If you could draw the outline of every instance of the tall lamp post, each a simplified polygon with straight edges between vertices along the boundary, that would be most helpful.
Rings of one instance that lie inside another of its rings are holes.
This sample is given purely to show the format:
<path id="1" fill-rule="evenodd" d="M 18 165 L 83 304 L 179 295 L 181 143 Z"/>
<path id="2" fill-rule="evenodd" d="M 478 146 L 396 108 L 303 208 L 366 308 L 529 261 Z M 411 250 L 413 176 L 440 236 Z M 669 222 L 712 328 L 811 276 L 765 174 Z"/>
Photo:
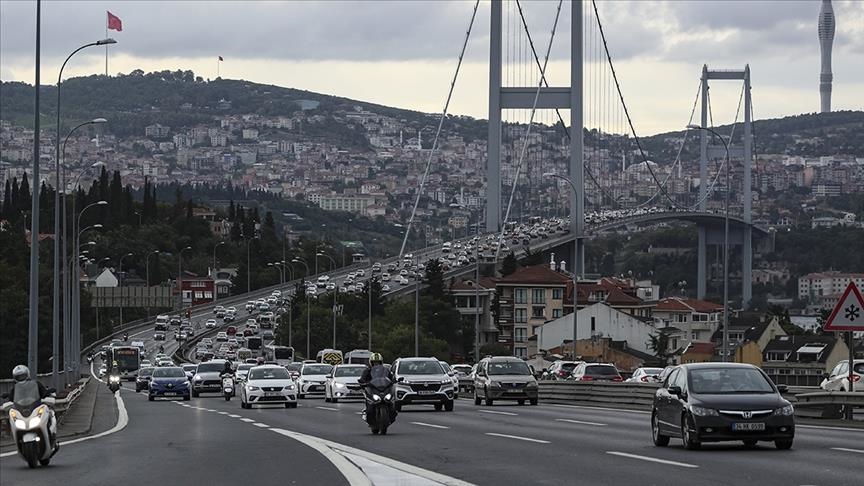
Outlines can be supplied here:
<path id="1" fill-rule="evenodd" d="M 284 273 L 281 264 L 281 262 L 269 262 L 268 261 L 267 266 L 277 268 L 278 273 L 279 271 L 279 275 L 280 285 L 284 283 Z"/>
<path id="2" fill-rule="evenodd" d="M 578 244 L 574 240 L 574 248 L 572 264 L 573 284 L 573 329 L 572 333 L 573 345 L 573 352 L 572 359 L 576 361 L 577 340 L 578 294 Z M 542 177 L 550 177 L 559 179 L 565 181 L 572 189 L 574 198 L 579 198 L 579 193 L 573 181 L 568 177 L 559 174 L 546 172 Z M 571 218 L 575 218 L 575 215 L 571 215 Z"/>
<path id="3" fill-rule="evenodd" d="M 192 250 L 191 246 L 187 246 L 178 252 L 178 275 L 177 279 L 178 283 L 178 288 L 180 300 L 179 305 L 179 309 L 182 315 L 183 305 L 183 301 L 182 278 L 182 256 L 183 252 L 188 250 Z"/>
<path id="4" fill-rule="evenodd" d="M 145 264 L 146 284 L 148 291 L 148 304 L 146 307 L 147 317 L 150 317 L 149 311 L 150 291 L 151 286 L 149 276 L 149 257 L 153 255 L 157 255 L 161 252 L 159 250 L 155 250 L 148 253 L 145 258 Z"/>
<path id="5" fill-rule="evenodd" d="M 221 241 L 214 245 L 213 252 L 213 265 L 212 276 L 214 284 L 213 285 L 213 302 L 215 303 L 217 300 L 217 296 L 216 275 L 216 268 L 217 264 L 216 255 L 216 249 L 220 246 L 225 244 L 225 241 Z"/>
<path id="6" fill-rule="evenodd" d="M 75 293 L 74 300 L 73 320 L 70 334 L 72 342 L 70 358 L 75 357 L 72 360 L 73 368 L 76 376 L 79 376 L 80 364 L 81 337 L 80 318 L 80 266 L 76 263 L 73 270 L 74 274 L 73 278 L 75 282 L 73 288 Z M 81 235 L 91 229 L 102 229 L 102 224 L 94 224 L 78 231 L 75 235 L 74 240 L 74 246 L 77 250 L 79 246 Z M 77 218 L 76 227 L 80 227 L 80 218 L 89 207 L 107 205 L 107 201 L 99 201 L 84 208 Z M 76 262 L 78 258 L 77 252 L 75 256 Z"/>
<path id="7" fill-rule="evenodd" d="M 119 262 L 119 279 L 120 301 L 119 317 L 120 321 L 119 325 L 122 329 L 123 323 L 123 309 L 124 303 L 125 293 L 123 289 L 123 274 L 122 263 L 124 258 L 134 256 L 133 253 L 127 253 L 120 257 Z"/>
<path id="8" fill-rule="evenodd" d="M 336 350 L 336 324 L 337 302 L 337 296 L 338 292 L 335 288 L 333 291 L 333 302 L 332 315 L 333 319 L 332 348 Z M 318 256 L 325 257 L 331 261 L 334 272 L 336 268 L 336 263 L 334 259 L 328 255 L 320 252 L 316 254 L 316 261 Z"/>
<path id="9" fill-rule="evenodd" d="M 722 361 L 729 361 L 729 331 L 728 308 L 729 294 L 728 296 L 729 274 L 728 266 L 729 262 L 729 227 L 730 184 L 730 155 L 728 142 L 714 129 L 695 124 L 689 124 L 686 129 L 707 131 L 718 137 L 724 146 L 725 152 L 725 183 L 726 187 L 725 196 L 724 235 L 724 261 L 723 266 L 724 270 L 723 291 L 723 340 L 722 344 L 723 354 Z"/>
<path id="10" fill-rule="evenodd" d="M 289 304 L 288 309 L 288 318 L 289 322 L 288 331 L 288 345 L 293 348 L 293 304 L 296 293 L 292 298 Z M 290 263 L 283 260 L 284 268 L 289 272 L 290 278 L 293 283 L 294 280 L 293 269 L 290 264 Z"/>
<path id="11" fill-rule="evenodd" d="M 306 342 L 306 359 L 310 359 L 311 353 L 311 347 L 310 334 L 311 330 L 310 311 L 310 301 L 309 296 L 307 293 L 305 296 L 307 303 L 307 319 Z M 308 276 L 309 270 L 308 266 L 304 260 L 295 257 L 292 261 L 294 263 L 301 263 L 304 267 L 305 271 L 304 276 Z M 304 292 L 305 290 L 305 284 L 304 286 Z"/>
<path id="12" fill-rule="evenodd" d="M 81 46 L 70 53 L 64 61 L 58 74 L 57 87 L 57 102 L 55 148 L 55 192 L 54 225 L 54 267 L 53 290 L 53 311 L 52 315 L 53 327 L 52 352 L 55 358 L 52 362 L 52 375 L 54 387 L 59 388 L 58 362 L 56 358 L 59 354 L 60 308 L 61 300 L 60 279 L 62 275 L 61 258 L 61 252 L 62 244 L 60 236 L 61 232 L 61 200 L 60 196 L 61 186 L 60 176 L 61 168 L 60 131 L 60 122 L 61 94 L 60 85 L 64 68 L 72 56 L 83 49 L 93 46 L 98 46 L 117 43 L 114 39 L 107 38 Z M 34 181 L 34 185 L 38 185 L 38 181 Z M 38 186 L 33 191 L 39 191 Z"/>
<path id="13" fill-rule="evenodd" d="M 63 328 L 63 334 L 64 338 L 63 343 L 64 383 L 68 384 L 73 382 L 72 378 L 73 372 L 76 368 L 73 358 L 76 338 L 74 334 L 75 324 L 75 319 L 74 308 L 76 303 L 75 298 L 79 283 L 77 280 L 74 285 L 67 285 L 64 297 L 65 301 L 67 298 L 70 303 L 69 315 L 64 319 Z M 97 245 L 95 241 L 89 241 L 78 246 L 73 250 L 73 254 L 78 256 L 78 258 L 70 259 L 63 272 L 68 275 L 77 275 L 75 269 L 88 260 L 85 256 L 89 251 L 80 251 L 81 247 Z M 71 238 L 74 245 L 77 241 L 77 234 Z"/>

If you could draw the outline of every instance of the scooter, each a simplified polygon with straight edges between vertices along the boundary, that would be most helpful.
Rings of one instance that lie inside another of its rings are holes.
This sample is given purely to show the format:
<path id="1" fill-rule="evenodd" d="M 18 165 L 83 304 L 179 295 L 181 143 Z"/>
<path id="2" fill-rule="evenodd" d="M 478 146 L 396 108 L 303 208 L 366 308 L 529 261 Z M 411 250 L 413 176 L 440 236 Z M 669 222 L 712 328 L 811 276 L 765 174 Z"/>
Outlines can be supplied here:
<path id="1" fill-rule="evenodd" d="M 15 402 L 6 402 L 2 407 L 3 412 L 8 412 L 11 433 L 19 454 L 27 463 L 30 468 L 35 468 L 37 464 L 47 466 L 53 456 L 59 448 L 56 441 L 56 421 L 52 407 L 56 399 L 52 396 L 39 400 L 38 386 L 33 382 L 32 390 L 27 387 L 17 388 L 15 394 Z M 53 395 L 56 390 L 48 389 Z"/>
<path id="2" fill-rule="evenodd" d="M 229 376 L 225 376 L 222 381 L 222 385 L 225 401 L 229 401 L 234 394 L 234 379 Z"/>
<path id="3" fill-rule="evenodd" d="M 363 387 L 367 413 L 364 410 L 363 417 L 371 429 L 373 435 L 386 435 L 389 426 L 395 422 L 396 413 L 395 410 L 395 394 L 392 381 L 386 377 L 375 377 Z"/>
<path id="4" fill-rule="evenodd" d="M 116 393 L 120 389 L 121 385 L 121 380 L 119 375 L 109 375 L 108 382 L 108 387 L 111 392 Z"/>

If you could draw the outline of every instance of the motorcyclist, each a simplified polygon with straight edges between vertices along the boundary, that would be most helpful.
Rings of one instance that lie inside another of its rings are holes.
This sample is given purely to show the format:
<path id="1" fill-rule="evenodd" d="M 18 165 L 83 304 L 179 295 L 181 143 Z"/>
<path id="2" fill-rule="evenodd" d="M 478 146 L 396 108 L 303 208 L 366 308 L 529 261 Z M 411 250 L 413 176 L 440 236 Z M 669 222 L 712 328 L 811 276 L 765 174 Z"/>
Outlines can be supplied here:
<path id="1" fill-rule="evenodd" d="M 18 365 L 13 368 L 12 375 L 15 381 L 15 385 L 10 391 L 7 396 L 9 401 L 14 403 L 15 399 L 15 392 L 19 385 L 23 385 L 31 381 L 30 372 L 28 367 L 24 365 Z M 54 392 L 37 380 L 36 382 L 38 389 L 40 400 L 47 398 Z M 49 431 L 51 434 L 55 450 L 59 449 L 59 445 L 56 439 L 56 423 L 53 418 L 53 413 L 52 415 L 52 422 L 49 426 Z"/>
<path id="2" fill-rule="evenodd" d="M 220 373 L 220 378 L 224 378 L 229 376 L 234 379 L 235 373 L 230 361 L 226 361 L 223 369 Z"/>
<path id="3" fill-rule="evenodd" d="M 119 366 L 117 361 L 115 359 L 112 363 L 111 371 L 110 371 L 109 375 L 119 376 L 120 374 Z"/>
<path id="4" fill-rule="evenodd" d="M 379 353 L 372 353 L 369 360 L 369 365 L 365 368 L 358 381 L 359 384 L 364 387 L 372 381 L 373 375 L 378 376 L 386 376 L 392 384 L 397 382 L 391 370 L 383 366 L 383 356 Z M 364 412 L 364 418 L 370 416 L 371 409 L 371 405 L 367 400 L 366 408 Z M 397 413 L 395 409 L 391 409 L 391 423 L 395 420 Z"/>

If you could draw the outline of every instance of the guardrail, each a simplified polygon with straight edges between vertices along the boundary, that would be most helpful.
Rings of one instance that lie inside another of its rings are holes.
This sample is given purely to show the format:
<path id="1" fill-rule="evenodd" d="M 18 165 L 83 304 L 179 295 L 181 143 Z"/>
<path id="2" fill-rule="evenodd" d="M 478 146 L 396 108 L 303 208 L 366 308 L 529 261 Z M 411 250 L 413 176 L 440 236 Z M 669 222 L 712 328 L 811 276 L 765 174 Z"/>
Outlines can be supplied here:
<path id="1" fill-rule="evenodd" d="M 653 402 L 654 395 L 659 386 L 658 384 L 599 382 L 553 381 L 539 381 L 539 399 L 544 400 L 576 401 L 610 405 L 634 405 L 646 408 L 650 408 Z"/>
<path id="2" fill-rule="evenodd" d="M 803 393 L 795 395 L 794 405 L 796 409 L 796 415 L 804 416 L 814 418 L 836 419 L 843 418 L 843 410 L 845 407 L 858 408 L 864 408 L 864 392 L 821 391 L 819 392 Z"/>
<path id="3" fill-rule="evenodd" d="M 55 399 L 55 402 L 52 408 L 59 421 L 65 413 L 80 396 L 90 380 L 90 377 L 86 377 L 79 380 L 76 387 L 68 391 L 65 397 Z M 8 416 L 4 414 L 0 418 L 0 429 L 2 429 L 4 435 L 9 433 L 9 429 Z M 1 380 L 4 382 L 12 381 L 14 387 L 14 380 Z M 7 400 L 0 400 L 1 403 Z M 50 376 L 50 373 L 46 375 Z"/>

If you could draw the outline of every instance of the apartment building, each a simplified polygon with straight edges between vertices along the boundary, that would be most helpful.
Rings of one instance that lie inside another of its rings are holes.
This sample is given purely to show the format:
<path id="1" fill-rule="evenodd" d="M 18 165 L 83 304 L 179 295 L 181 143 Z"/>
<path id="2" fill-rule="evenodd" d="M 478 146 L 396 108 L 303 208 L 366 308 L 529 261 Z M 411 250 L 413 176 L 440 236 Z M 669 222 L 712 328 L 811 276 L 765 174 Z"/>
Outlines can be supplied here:
<path id="1" fill-rule="evenodd" d="M 799 278 L 798 283 L 798 296 L 800 300 L 807 302 L 812 302 L 819 301 L 823 297 L 831 296 L 841 294 L 846 288 L 849 282 L 853 281 L 859 289 L 864 289 L 864 273 L 844 273 L 832 271 L 807 274 Z"/>

